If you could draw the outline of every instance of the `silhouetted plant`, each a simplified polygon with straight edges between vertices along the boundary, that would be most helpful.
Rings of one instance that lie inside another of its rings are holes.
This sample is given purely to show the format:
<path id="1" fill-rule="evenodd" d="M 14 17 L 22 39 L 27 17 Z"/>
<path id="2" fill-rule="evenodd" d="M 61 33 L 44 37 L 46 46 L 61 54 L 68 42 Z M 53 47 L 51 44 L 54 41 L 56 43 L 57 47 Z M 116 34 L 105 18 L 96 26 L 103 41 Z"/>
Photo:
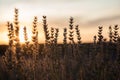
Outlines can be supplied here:
<path id="1" fill-rule="evenodd" d="M 10 45 L 12 47 L 14 44 L 14 29 L 12 23 L 11 24 L 8 22 L 7 21 L 8 30 L 9 34 L 8 32 L 9 43 L 9 47 Z"/>
<path id="2" fill-rule="evenodd" d="M 15 33 L 15 40 L 16 44 L 15 42 L 16 49 L 16 53 L 18 61 L 19 61 L 21 55 L 20 51 L 21 53 L 21 49 L 19 39 L 19 27 L 18 14 L 18 9 L 15 8 L 15 16 L 13 17 L 15 17 L 14 21 Z"/>
<path id="3" fill-rule="evenodd" d="M 94 40 L 94 44 L 98 43 L 97 42 L 97 36 L 95 35 L 93 39 Z"/>
<path id="4" fill-rule="evenodd" d="M 19 36 L 19 24 L 18 15 L 19 17 L 18 13 L 18 9 L 15 8 L 14 22 L 15 32 L 15 48 L 16 62 L 17 62 L 15 68 L 16 78 L 18 79 L 22 79 L 23 77 L 22 72 L 23 68 L 22 63 L 23 65 L 23 61 L 20 59 L 22 59 L 21 46 Z M 18 75 L 19 75 L 19 76 L 18 77 Z"/>
<path id="5" fill-rule="evenodd" d="M 50 43 L 49 39 L 50 41 L 49 31 L 47 25 L 48 27 L 46 17 L 47 16 L 43 16 L 43 26 L 45 37 L 45 44 L 49 44 Z"/>
<path id="6" fill-rule="evenodd" d="M 27 49 L 29 44 L 28 38 L 27 31 L 26 27 L 22 28 L 24 29 L 24 38 Z"/>
<path id="7" fill-rule="evenodd" d="M 50 41 L 51 39 L 51 44 L 54 44 L 54 28 L 51 27 L 51 34 Z"/>
<path id="8" fill-rule="evenodd" d="M 15 8 L 15 13 L 14 18 L 15 16 L 14 20 L 15 32 L 15 40 L 18 46 L 19 44 L 19 27 L 18 14 L 18 9 Z"/>
<path id="9" fill-rule="evenodd" d="M 37 34 L 38 36 L 37 25 L 37 17 L 34 17 L 33 25 L 33 29 L 32 33 L 33 33 L 32 39 L 33 43 L 37 43 L 38 42 L 38 38 Z"/>
<path id="10" fill-rule="evenodd" d="M 109 42 L 112 43 L 113 41 L 113 35 L 112 28 L 113 27 L 109 26 Z"/>
<path id="11" fill-rule="evenodd" d="M 81 43 L 80 31 L 78 27 L 80 26 L 78 25 L 76 25 L 76 29 L 75 27 L 77 36 L 78 44 L 82 44 Z"/>
<path id="12" fill-rule="evenodd" d="M 98 30 L 99 28 L 98 33 L 98 43 L 101 44 L 103 40 L 102 29 L 104 27 L 100 27 L 99 25 Z"/>
<path id="13" fill-rule="evenodd" d="M 14 32 L 13 25 L 8 22 L 7 21 L 8 33 L 9 31 L 8 35 L 9 41 L 9 46 L 5 53 L 4 57 L 3 55 L 3 60 L 5 64 L 7 67 L 8 71 L 13 70 L 14 70 L 16 60 L 15 62 L 15 53 L 14 42 L 13 44 L 14 40 Z"/>
<path id="14" fill-rule="evenodd" d="M 74 36 L 73 32 L 74 34 L 73 27 L 73 18 L 71 16 L 69 23 L 69 36 L 70 44 L 75 43 L 74 40 L 73 36 Z"/>
<path id="15" fill-rule="evenodd" d="M 118 36 L 118 28 L 119 30 L 118 25 L 115 25 L 114 28 L 113 40 L 116 44 L 119 34 Z"/>
<path id="16" fill-rule="evenodd" d="M 36 80 L 36 65 L 37 57 L 39 53 L 39 49 L 38 38 L 38 34 L 37 25 L 38 21 L 37 23 L 37 17 L 35 15 L 33 23 L 33 29 L 32 33 L 33 33 L 32 39 L 33 43 L 32 49 L 33 53 L 32 51 L 33 57 L 33 80 Z"/>
<path id="17" fill-rule="evenodd" d="M 54 43 L 57 44 L 58 44 L 58 37 L 59 29 L 57 28 L 54 30 L 56 31 L 55 34 Z"/>
<path id="18" fill-rule="evenodd" d="M 67 43 L 67 28 L 64 28 L 64 32 L 63 35 L 64 39 L 63 40 L 63 44 L 66 45 Z"/>

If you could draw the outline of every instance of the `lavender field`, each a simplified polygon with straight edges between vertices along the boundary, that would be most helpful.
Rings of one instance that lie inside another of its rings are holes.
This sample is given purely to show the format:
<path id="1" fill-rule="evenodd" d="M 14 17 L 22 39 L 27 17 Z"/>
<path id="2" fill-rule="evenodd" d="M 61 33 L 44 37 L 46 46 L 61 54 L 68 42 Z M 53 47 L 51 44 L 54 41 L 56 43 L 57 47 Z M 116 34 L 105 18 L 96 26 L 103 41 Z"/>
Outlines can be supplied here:
<path id="1" fill-rule="evenodd" d="M 32 29 L 32 33 L 31 38 L 32 36 L 32 40 L 31 43 L 28 39 L 27 27 L 25 26 L 23 29 L 24 43 L 20 43 L 19 30 L 20 30 L 19 21 L 18 17 L 19 17 L 18 13 L 19 13 L 18 9 L 15 9 L 14 20 L 13 22 L 9 22 L 5 23 L 7 24 L 6 26 L 8 30 L 8 34 L 9 44 L 7 45 L 1 45 L 0 48 L 0 80 L 120 80 L 120 42 L 119 29 L 119 25 L 109 26 L 108 27 L 108 32 L 109 38 L 107 39 L 104 37 L 103 32 L 104 27 L 102 26 L 98 26 L 98 33 L 94 35 L 93 36 L 93 42 L 89 43 L 82 43 L 82 39 L 79 26 L 74 24 L 74 18 L 72 17 L 71 16 L 68 22 L 69 26 L 63 29 L 63 39 L 62 43 L 58 43 L 58 37 L 60 33 L 59 28 L 55 28 L 53 27 L 49 28 L 49 26 L 47 22 L 47 17 L 45 16 L 42 17 L 42 25 L 44 32 L 44 36 L 45 40 L 44 44 L 41 44 L 37 41 L 39 41 L 38 36 L 39 35 L 38 28 L 38 19 L 35 15 L 33 22 Z M 76 35 L 77 39 L 74 39 Z"/>

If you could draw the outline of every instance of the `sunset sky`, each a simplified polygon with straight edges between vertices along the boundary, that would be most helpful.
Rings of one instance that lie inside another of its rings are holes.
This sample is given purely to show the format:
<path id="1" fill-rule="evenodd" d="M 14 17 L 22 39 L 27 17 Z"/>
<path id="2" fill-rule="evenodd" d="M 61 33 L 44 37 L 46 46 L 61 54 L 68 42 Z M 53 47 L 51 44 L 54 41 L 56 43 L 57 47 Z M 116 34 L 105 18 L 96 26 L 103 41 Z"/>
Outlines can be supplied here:
<path id="1" fill-rule="evenodd" d="M 39 37 L 39 41 L 41 44 L 44 40 L 44 35 L 42 25 L 42 16 L 45 15 L 47 16 L 48 26 L 48 27 L 52 27 L 59 28 L 60 30 L 59 42 L 62 42 L 63 36 L 62 38 L 63 29 L 64 27 L 68 27 L 69 23 L 69 18 L 72 16 L 74 19 L 74 25 L 75 25 L 79 24 L 80 28 L 81 35 L 82 39 L 82 42 L 92 42 L 94 34 L 95 35 L 97 35 L 97 27 L 99 26 L 103 26 L 104 28 L 104 35 L 107 39 L 108 31 L 108 29 L 109 25 L 113 26 L 116 24 L 120 25 L 120 0 L 0 0 L 0 44 L 6 44 L 8 43 L 7 32 L 6 22 L 9 21 L 11 21 L 12 22 L 14 18 L 14 8 L 18 8 L 19 10 L 19 15 L 20 27 L 26 26 L 27 27 L 29 36 L 31 35 L 31 29 L 34 16 L 37 16 L 38 18 L 38 23 Z"/>

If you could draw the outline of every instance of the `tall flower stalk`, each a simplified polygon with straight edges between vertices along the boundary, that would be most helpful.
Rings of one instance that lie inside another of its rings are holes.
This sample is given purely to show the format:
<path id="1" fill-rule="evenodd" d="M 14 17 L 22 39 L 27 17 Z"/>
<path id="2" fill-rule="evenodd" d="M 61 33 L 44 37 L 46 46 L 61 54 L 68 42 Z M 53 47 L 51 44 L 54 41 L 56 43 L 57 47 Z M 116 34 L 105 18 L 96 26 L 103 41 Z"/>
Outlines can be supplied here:
<path id="1" fill-rule="evenodd" d="M 18 14 L 18 9 L 15 8 L 15 10 L 14 21 L 15 33 L 15 37 L 16 45 L 17 45 L 21 44 L 19 42 L 19 27 Z"/>
<path id="2" fill-rule="evenodd" d="M 37 57 L 39 53 L 39 49 L 38 38 L 38 34 L 37 25 L 38 21 L 37 23 L 38 20 L 36 16 L 34 18 L 33 25 L 33 29 L 32 33 L 33 33 L 32 39 L 33 43 L 32 49 L 33 51 L 33 80 L 36 80 L 36 63 Z"/>
<path id="3" fill-rule="evenodd" d="M 82 44 L 81 43 L 80 31 L 78 27 L 80 26 L 78 25 L 76 25 L 76 29 L 75 27 L 77 36 L 78 44 Z"/>
<path id="4" fill-rule="evenodd" d="M 18 9 L 15 8 L 14 23 L 15 31 L 15 40 L 16 44 L 15 42 L 16 49 L 16 53 L 18 61 L 19 60 L 21 55 L 20 51 L 21 52 L 20 44 L 19 35 L 19 27 L 18 14 Z"/>
<path id="5" fill-rule="evenodd" d="M 113 41 L 113 35 L 112 28 L 113 27 L 109 26 L 109 42 L 112 43 Z"/>
<path id="6" fill-rule="evenodd" d="M 103 40 L 102 30 L 103 32 L 102 28 L 104 28 L 99 26 L 98 29 L 99 29 L 98 32 L 98 43 L 101 44 Z"/>
<path id="7" fill-rule="evenodd" d="M 23 28 L 24 32 L 24 38 L 25 42 L 26 46 L 25 44 L 26 48 L 28 48 L 29 44 L 28 38 L 27 31 L 26 27 Z"/>
<path id="8" fill-rule="evenodd" d="M 54 43 L 57 44 L 58 42 L 58 37 L 59 29 L 57 28 L 54 30 L 56 31 L 55 34 Z"/>
<path id="9" fill-rule="evenodd" d="M 15 59 L 15 55 L 14 42 L 14 31 L 12 23 L 8 22 L 7 23 L 8 31 L 9 45 L 8 49 L 6 51 L 4 57 L 3 55 L 3 60 L 6 66 L 7 66 L 7 70 L 10 71 L 10 70 L 14 70 L 16 60 Z"/>
<path id="10" fill-rule="evenodd" d="M 74 41 L 73 35 L 74 36 L 73 32 L 74 34 L 73 25 L 73 18 L 71 16 L 69 23 L 69 36 L 70 44 L 76 43 Z"/>
<path id="11" fill-rule="evenodd" d="M 119 36 L 118 33 L 118 29 L 119 29 L 118 25 L 115 25 L 114 28 L 113 39 L 114 43 L 116 43 Z"/>
<path id="12" fill-rule="evenodd" d="M 9 41 L 9 45 L 11 48 L 14 44 L 14 30 L 12 22 L 10 25 L 10 22 L 7 22 L 8 30 L 9 34 L 8 32 Z"/>
<path id="13" fill-rule="evenodd" d="M 46 45 L 50 43 L 50 39 L 48 27 L 47 22 L 46 16 L 43 16 L 43 26 L 45 37 L 45 43 Z"/>
<path id="14" fill-rule="evenodd" d="M 64 28 L 64 32 L 63 35 L 64 39 L 63 40 L 63 44 L 66 45 L 67 43 L 67 28 Z"/>
<path id="15" fill-rule="evenodd" d="M 54 44 L 54 31 L 55 33 L 54 28 L 51 27 L 51 37 L 50 35 L 51 44 Z"/>
<path id="16" fill-rule="evenodd" d="M 97 41 L 97 37 L 96 34 L 93 38 L 94 42 L 95 45 L 97 43 L 96 39 Z"/>

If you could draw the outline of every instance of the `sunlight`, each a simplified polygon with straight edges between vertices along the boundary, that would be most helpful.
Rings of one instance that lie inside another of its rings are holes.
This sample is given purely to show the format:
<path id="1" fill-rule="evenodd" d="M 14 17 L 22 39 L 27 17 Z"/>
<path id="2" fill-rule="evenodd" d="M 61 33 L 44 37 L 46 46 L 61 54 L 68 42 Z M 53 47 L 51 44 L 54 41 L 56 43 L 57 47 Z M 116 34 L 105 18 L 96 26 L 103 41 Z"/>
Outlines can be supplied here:
<path id="1" fill-rule="evenodd" d="M 21 26 L 20 29 L 19 34 L 20 42 L 23 43 L 25 42 L 24 37 L 24 33 L 23 26 Z"/>
<path id="2" fill-rule="evenodd" d="M 25 43 L 24 35 L 24 31 L 23 28 L 25 27 L 21 26 L 20 27 L 19 35 L 20 41 L 20 43 L 23 43 L 21 44 Z M 31 34 L 29 29 L 27 29 L 27 31 L 28 41 L 31 41 Z"/>

